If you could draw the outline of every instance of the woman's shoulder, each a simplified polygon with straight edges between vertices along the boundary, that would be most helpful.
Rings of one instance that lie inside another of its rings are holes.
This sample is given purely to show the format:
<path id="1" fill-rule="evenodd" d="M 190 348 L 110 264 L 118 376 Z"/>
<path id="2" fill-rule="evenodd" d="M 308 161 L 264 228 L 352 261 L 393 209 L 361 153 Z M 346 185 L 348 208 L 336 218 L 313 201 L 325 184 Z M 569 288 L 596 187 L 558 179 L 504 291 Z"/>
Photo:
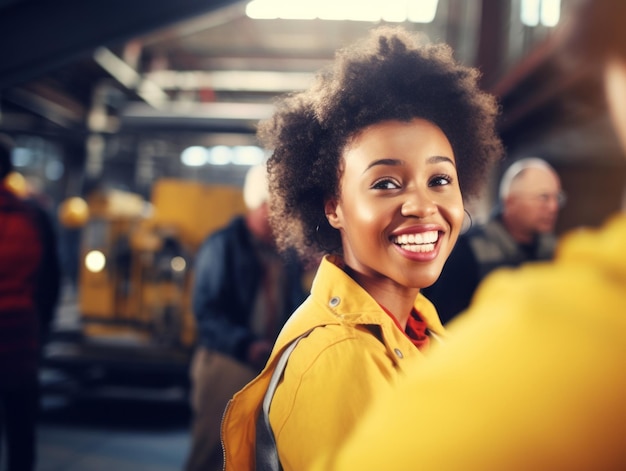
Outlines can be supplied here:
<path id="1" fill-rule="evenodd" d="M 332 324 L 314 328 L 307 336 L 301 339 L 297 347 L 293 352 L 289 367 L 293 372 L 298 371 L 300 375 L 313 370 L 318 371 L 326 371 L 330 368 L 334 370 L 345 370 L 364 369 L 366 364 L 375 364 L 379 367 L 384 364 L 389 368 L 393 368 L 393 363 L 388 357 L 386 348 L 375 328 L 361 325 Z"/>

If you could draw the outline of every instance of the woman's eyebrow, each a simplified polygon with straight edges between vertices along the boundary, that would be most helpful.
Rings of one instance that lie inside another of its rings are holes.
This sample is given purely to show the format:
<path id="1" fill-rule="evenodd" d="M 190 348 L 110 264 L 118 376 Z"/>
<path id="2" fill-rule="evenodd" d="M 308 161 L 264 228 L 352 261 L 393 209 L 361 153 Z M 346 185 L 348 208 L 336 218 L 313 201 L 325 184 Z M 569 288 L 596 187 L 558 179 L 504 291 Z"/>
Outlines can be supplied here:
<path id="1" fill-rule="evenodd" d="M 427 163 L 432 164 L 442 162 L 448 162 L 454 166 L 456 166 L 454 161 L 449 157 L 445 156 L 432 156 L 427 159 Z"/>
<path id="2" fill-rule="evenodd" d="M 363 173 L 367 172 L 370 169 L 376 166 L 400 166 L 405 164 L 403 160 L 390 158 L 385 158 L 383 159 L 379 159 L 371 162 L 366 168 Z"/>

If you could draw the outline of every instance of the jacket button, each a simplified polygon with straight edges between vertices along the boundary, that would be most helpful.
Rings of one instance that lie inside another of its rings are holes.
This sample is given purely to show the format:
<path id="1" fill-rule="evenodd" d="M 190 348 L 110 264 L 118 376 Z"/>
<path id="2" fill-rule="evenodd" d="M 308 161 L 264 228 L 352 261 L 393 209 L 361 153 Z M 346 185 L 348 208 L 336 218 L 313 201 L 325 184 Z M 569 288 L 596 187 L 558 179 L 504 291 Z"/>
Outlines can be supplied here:
<path id="1" fill-rule="evenodd" d="M 339 297 L 335 296 L 336 297 L 332 297 L 329 301 L 329 306 L 335 308 L 333 307 L 337 307 L 340 303 L 341 301 Z"/>
<path id="2" fill-rule="evenodd" d="M 403 359 L 403 355 L 400 349 L 396 348 L 395 347 L 394 351 L 398 358 Z"/>

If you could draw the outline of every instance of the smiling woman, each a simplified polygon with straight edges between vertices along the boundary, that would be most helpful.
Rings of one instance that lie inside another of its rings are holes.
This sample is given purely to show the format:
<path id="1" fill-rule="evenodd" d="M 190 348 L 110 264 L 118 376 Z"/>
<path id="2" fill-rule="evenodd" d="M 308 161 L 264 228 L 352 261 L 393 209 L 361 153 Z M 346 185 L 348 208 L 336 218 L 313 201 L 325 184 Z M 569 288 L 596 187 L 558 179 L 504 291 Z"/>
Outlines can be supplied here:
<path id="1" fill-rule="evenodd" d="M 343 176 L 340 182 L 340 198 L 331 198 L 326 203 L 325 212 L 330 225 L 341 234 L 345 265 L 349 268 L 350 275 L 380 303 L 390 309 L 401 325 L 405 326 L 418 290 L 435 282 L 458 236 L 464 215 L 462 198 L 457 176 L 453 150 L 447 138 L 439 127 L 424 119 L 414 119 L 409 122 L 387 121 L 367 127 L 348 145 L 343 155 Z"/>
<path id="2" fill-rule="evenodd" d="M 225 414 L 223 424 L 226 470 L 267 469 L 256 434 L 269 427 L 269 444 L 276 443 L 273 469 L 302 470 L 332 449 L 348 433 L 374 398 L 395 384 L 398 378 L 423 363 L 430 344 L 445 334 L 433 305 L 419 291 L 436 280 L 456 241 L 463 221 L 463 197 L 479 192 L 488 168 L 503 151 L 494 129 L 497 107 L 494 98 L 478 90 L 477 71 L 458 64 L 448 46 L 424 44 L 401 28 L 375 29 L 366 40 L 339 52 L 332 67 L 319 73 L 317 82 L 307 91 L 285 97 L 277 106 L 276 115 L 260 124 L 259 136 L 272 154 L 267 162 L 270 181 L 271 222 L 280 248 L 297 250 L 303 259 L 317 262 L 322 258 L 310 295 L 282 330 L 264 371 L 233 398 Z M 297 340 L 283 374 L 277 365 Z M 272 397 L 265 398 L 270 382 L 278 384 Z"/>

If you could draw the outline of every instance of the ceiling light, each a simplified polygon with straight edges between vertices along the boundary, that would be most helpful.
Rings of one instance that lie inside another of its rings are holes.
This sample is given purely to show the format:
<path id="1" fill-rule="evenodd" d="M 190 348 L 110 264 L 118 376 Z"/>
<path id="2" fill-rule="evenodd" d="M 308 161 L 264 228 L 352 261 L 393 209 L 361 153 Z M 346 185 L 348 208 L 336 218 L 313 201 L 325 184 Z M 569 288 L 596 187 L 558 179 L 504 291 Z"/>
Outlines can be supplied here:
<path id="1" fill-rule="evenodd" d="M 184 165 L 193 167 L 197 167 L 205 165 L 208 161 L 208 154 L 207 149 L 201 146 L 192 146 L 187 148 L 182 152 L 180 157 L 181 161 Z"/>
<path id="2" fill-rule="evenodd" d="M 425 23 L 432 22 L 436 15 L 438 0 L 371 0 L 367 3 L 360 0 L 253 0 L 246 5 L 246 14 L 252 19 L 296 19 L 301 20 L 312 19 L 366 21 L 376 21 L 383 20 L 391 22 L 400 22 L 407 21 Z"/>

